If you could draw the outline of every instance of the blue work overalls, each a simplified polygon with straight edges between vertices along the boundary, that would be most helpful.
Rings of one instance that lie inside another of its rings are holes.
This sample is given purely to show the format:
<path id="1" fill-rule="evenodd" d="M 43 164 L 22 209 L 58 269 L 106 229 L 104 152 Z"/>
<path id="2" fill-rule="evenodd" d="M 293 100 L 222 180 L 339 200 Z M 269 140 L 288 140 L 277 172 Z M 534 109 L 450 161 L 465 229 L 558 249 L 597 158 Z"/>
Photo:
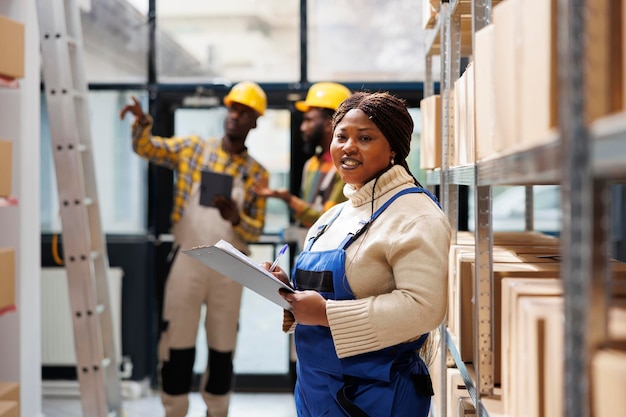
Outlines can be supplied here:
<path id="1" fill-rule="evenodd" d="M 323 326 L 299 325 L 295 329 L 295 343 L 298 357 L 295 396 L 296 407 L 299 417 L 345 416 L 356 417 L 419 417 L 428 416 L 432 386 L 426 365 L 416 352 L 426 340 L 427 333 L 414 342 L 400 344 L 377 351 L 341 359 L 337 357 L 330 329 Z M 425 193 L 437 201 L 428 191 L 418 187 L 401 190 L 376 211 L 368 221 L 362 221 L 355 233 L 349 233 L 337 249 L 315 252 L 310 250 L 315 242 L 335 220 L 341 210 L 325 225 L 320 226 L 317 234 L 308 241 L 304 250 L 299 256 L 292 275 L 297 289 L 318 291 L 325 299 L 342 300 L 353 300 L 354 296 L 345 276 L 345 251 L 396 198 L 407 193 Z"/>

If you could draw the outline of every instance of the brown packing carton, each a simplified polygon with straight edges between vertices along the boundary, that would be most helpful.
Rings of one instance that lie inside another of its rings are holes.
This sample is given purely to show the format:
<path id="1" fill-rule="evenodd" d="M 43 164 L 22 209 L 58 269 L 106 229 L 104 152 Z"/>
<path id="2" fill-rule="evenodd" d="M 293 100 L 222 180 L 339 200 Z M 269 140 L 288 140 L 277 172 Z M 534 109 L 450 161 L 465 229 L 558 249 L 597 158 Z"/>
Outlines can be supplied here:
<path id="1" fill-rule="evenodd" d="M 14 249 L 10 248 L 0 248 L 0 314 L 13 309 L 15 305 L 15 256 Z"/>
<path id="2" fill-rule="evenodd" d="M 591 385 L 593 417 L 611 417 L 622 416 L 626 414 L 626 371 L 626 349 L 622 348 L 620 349 L 605 349 L 596 351 L 593 355 L 591 361 Z"/>
<path id="3" fill-rule="evenodd" d="M 448 368 L 447 373 L 448 377 L 447 382 L 447 416 L 452 417 L 458 416 L 459 402 L 464 399 L 468 399 L 471 402 L 469 393 L 466 387 L 459 370 L 455 368 Z"/>
<path id="4" fill-rule="evenodd" d="M 520 88 L 521 104 L 520 113 L 521 117 L 519 128 L 521 132 L 520 146 L 513 148 L 522 149 L 532 147 L 552 139 L 552 133 L 558 124 L 558 85 L 556 59 L 557 55 L 556 22 L 556 0 L 522 0 L 521 4 L 522 52 Z"/>
<path id="5" fill-rule="evenodd" d="M 563 299 L 559 297 L 520 297 L 517 312 L 520 318 L 520 326 L 521 332 L 516 339 L 517 345 L 517 354 L 514 359 L 517 363 L 518 372 L 513 376 L 517 383 L 514 388 L 513 394 L 517 399 L 517 409 L 510 417 L 525 417 L 529 416 L 544 417 L 558 417 L 546 414 L 545 406 L 547 385 L 557 384 L 562 375 L 550 375 L 546 381 L 546 363 L 562 360 L 564 349 L 563 338 L 547 331 L 547 320 L 553 320 L 563 322 Z M 555 357 L 547 357 L 548 352 L 551 349 L 562 352 Z"/>
<path id="6" fill-rule="evenodd" d="M 503 407 L 507 414 L 513 415 L 519 397 L 512 392 L 515 384 L 513 378 L 521 372 L 516 367 L 516 360 L 517 354 L 515 350 L 517 341 L 519 337 L 517 307 L 519 299 L 524 296 L 543 297 L 554 297 L 561 298 L 563 293 L 562 282 L 557 278 L 548 279 L 534 278 L 504 278 L 501 283 L 502 289 L 501 298 L 502 302 L 501 317 L 501 382 Z"/>
<path id="7" fill-rule="evenodd" d="M 608 332 L 612 341 L 622 342 L 626 342 L 626 299 L 622 298 L 612 300 L 608 316 Z"/>
<path id="8" fill-rule="evenodd" d="M 493 246 L 551 246 L 560 247 L 560 240 L 556 237 L 539 232 L 533 231 L 520 231 L 516 232 L 493 232 Z M 457 232 L 457 239 L 456 244 L 462 245 L 460 244 L 473 245 L 475 242 L 475 236 L 473 232 L 465 231 Z"/>
<path id="9" fill-rule="evenodd" d="M 11 401 L 15 401 L 19 402 L 20 398 L 20 393 L 19 384 L 15 382 L 0 382 L 0 400 Z"/>
<path id="10" fill-rule="evenodd" d="M 0 417 L 20 417 L 19 408 L 19 404 L 15 401 L 0 401 Z"/>
<path id="11" fill-rule="evenodd" d="M 439 167 L 441 162 L 441 140 L 440 136 L 441 116 L 441 103 L 439 95 L 433 95 L 421 100 L 420 109 L 421 107 L 421 118 L 422 130 L 420 142 L 420 169 L 433 169 Z"/>
<path id="12" fill-rule="evenodd" d="M 8 140 L 4 140 L 0 139 L 0 197 L 6 197 L 11 195 L 12 185 L 12 142 Z"/>
<path id="13" fill-rule="evenodd" d="M 466 101 L 465 99 L 466 95 L 465 72 L 463 72 L 459 78 L 454 83 L 453 89 L 454 117 L 453 122 L 454 142 L 455 144 L 454 149 L 460 149 L 460 142 L 466 139 Z M 456 152 L 451 157 L 450 165 L 454 166 L 459 165 L 458 159 L 458 155 Z"/>
<path id="14" fill-rule="evenodd" d="M 493 156 L 496 152 L 494 143 L 496 118 L 495 101 L 495 48 L 494 25 L 490 24 L 475 33 L 474 67 L 475 65 L 475 89 L 474 93 L 475 101 L 475 160 L 482 160 Z"/>
<path id="15" fill-rule="evenodd" d="M 436 8 L 428 1 L 422 1 L 422 25 L 423 29 L 430 29 L 434 27 L 437 17 L 438 12 Z"/>
<path id="16" fill-rule="evenodd" d="M 500 281 L 504 276 L 517 276 L 545 278 L 558 278 L 559 272 L 559 264 L 551 258 L 532 257 L 536 262 L 527 264 L 523 259 L 531 259 L 527 257 L 511 256 L 497 258 L 494 253 L 493 264 L 493 324 L 494 332 L 493 336 L 494 360 L 494 383 L 500 384 L 500 333 L 496 330 L 500 328 L 500 316 L 501 310 L 500 296 L 501 292 Z M 475 263 L 473 254 L 461 254 L 459 262 L 459 292 L 458 299 L 459 307 L 455 309 L 458 315 L 457 322 L 459 331 L 456 335 L 459 341 L 459 352 L 463 361 L 472 362 L 474 358 L 474 340 L 473 336 L 474 318 L 474 289 Z"/>
<path id="17" fill-rule="evenodd" d="M 546 333 L 549 337 L 545 346 L 546 357 L 550 359 L 546 361 L 543 375 L 544 381 L 547 381 L 545 385 L 543 410 L 546 417 L 564 417 L 564 397 L 563 393 L 564 389 L 564 363 L 563 359 L 564 351 L 564 344 L 563 346 L 565 324 L 564 323 L 564 314 L 558 315 L 550 315 L 546 321 Z"/>
<path id="18" fill-rule="evenodd" d="M 16 21 L 10 19 L 0 14 L 0 52 L 0 75 L 12 78 L 20 78 L 24 77 L 24 25 Z"/>
<path id="19" fill-rule="evenodd" d="M 460 310 L 461 302 L 461 280 L 459 280 L 461 256 L 466 255 L 465 260 L 474 257 L 475 251 L 475 247 L 466 245 L 451 245 L 449 253 L 448 276 L 448 304 L 447 325 L 455 341 L 458 342 L 458 336 L 462 335 L 461 328 L 462 314 Z M 502 250 L 498 247 L 494 247 L 494 253 L 501 255 L 507 254 L 511 257 L 516 256 L 514 252 L 506 250 Z"/>
<path id="20" fill-rule="evenodd" d="M 475 139 L 475 67 L 474 63 L 470 63 L 467 67 L 466 72 L 467 74 L 465 82 L 466 86 L 466 122 L 467 126 L 466 131 L 466 139 L 463 144 L 463 149 L 459 151 L 462 156 L 462 160 L 459 161 L 461 165 L 476 162 Z"/>
<path id="21" fill-rule="evenodd" d="M 458 403 L 457 416 L 461 417 L 462 416 L 476 416 L 476 411 L 474 405 L 470 397 L 460 397 Z"/>
<path id="22" fill-rule="evenodd" d="M 19 414 L 20 409 L 19 405 L 20 399 L 20 385 L 15 382 L 0 382 L 0 410 L 2 410 L 2 404 L 4 404 L 6 409 L 5 412 L 7 416 L 13 415 L 17 417 Z M 0 417 L 3 417 L 2 411 L 0 411 Z"/>
<path id="23" fill-rule="evenodd" d="M 494 79 L 495 87 L 494 104 L 495 122 L 494 151 L 498 153 L 506 153 L 519 142 L 520 126 L 519 116 L 520 104 L 520 86 L 521 70 L 520 65 L 524 58 L 521 54 L 521 43 L 520 0 L 505 0 L 493 8 L 494 39 Z"/>
<path id="24" fill-rule="evenodd" d="M 456 368 L 447 368 L 446 373 L 447 378 L 446 383 L 446 400 L 447 416 L 455 416 L 456 406 L 455 397 L 457 392 L 466 388 L 461 376 L 460 371 Z"/>
<path id="25" fill-rule="evenodd" d="M 623 97 L 622 93 L 623 87 L 622 39 L 620 35 L 623 25 L 620 1 L 602 0 L 595 0 L 587 5 L 585 17 L 585 25 L 586 34 L 584 38 L 585 44 L 585 109 L 587 122 L 591 122 L 601 117 L 617 111 L 623 110 Z"/>

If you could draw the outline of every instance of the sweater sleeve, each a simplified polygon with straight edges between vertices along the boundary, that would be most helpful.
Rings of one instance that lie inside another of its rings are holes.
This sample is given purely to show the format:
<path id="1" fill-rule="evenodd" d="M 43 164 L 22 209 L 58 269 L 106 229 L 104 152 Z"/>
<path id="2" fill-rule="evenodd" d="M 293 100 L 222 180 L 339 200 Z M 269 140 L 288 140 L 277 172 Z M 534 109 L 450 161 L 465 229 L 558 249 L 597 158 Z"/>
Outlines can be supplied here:
<path id="1" fill-rule="evenodd" d="M 385 270 L 392 275 L 393 287 L 387 292 L 346 301 L 329 300 L 326 305 L 327 316 L 338 356 L 342 358 L 378 350 L 401 343 L 411 341 L 436 328 L 444 318 L 447 304 L 447 278 L 448 256 L 451 234 L 450 228 L 444 215 L 427 215 L 415 220 L 391 236 L 377 236 L 376 248 L 365 254 L 368 258 L 359 258 L 359 280 L 368 280 L 375 284 L 379 277 L 372 274 L 384 274 Z"/>

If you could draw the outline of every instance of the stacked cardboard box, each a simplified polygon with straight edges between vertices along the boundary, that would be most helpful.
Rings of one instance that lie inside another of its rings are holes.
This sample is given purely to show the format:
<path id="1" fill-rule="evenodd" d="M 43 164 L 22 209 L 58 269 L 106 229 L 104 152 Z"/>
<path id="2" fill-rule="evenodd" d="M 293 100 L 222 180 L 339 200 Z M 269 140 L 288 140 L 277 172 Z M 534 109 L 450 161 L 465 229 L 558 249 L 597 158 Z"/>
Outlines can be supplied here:
<path id="1" fill-rule="evenodd" d="M 24 25 L 7 17 L 0 15 L 0 52 L 0 75 L 9 78 L 24 78 Z"/>
<path id="2" fill-rule="evenodd" d="M 14 249 L 10 248 L 0 248 L 0 314 L 11 311 L 15 308 L 15 256 Z"/>
<path id="3" fill-rule="evenodd" d="M 8 382 L 0 382 L 0 417 L 20 417 L 20 409 L 19 405 L 20 401 L 20 391 L 18 383 Z"/>
<path id="4" fill-rule="evenodd" d="M 422 129 L 420 143 L 420 169 L 433 169 L 441 166 L 441 140 L 440 136 L 441 116 L 441 103 L 439 95 L 435 95 L 422 99 L 420 104 L 421 112 L 421 121 Z"/>
<path id="5" fill-rule="evenodd" d="M 0 197 L 7 197 L 11 195 L 12 187 L 12 142 L 8 140 L 4 140 L 0 139 Z"/>
<path id="6" fill-rule="evenodd" d="M 626 346 L 623 345 L 613 348 L 602 349 L 594 353 L 591 363 L 592 395 L 593 416 L 597 417 L 609 417 L 622 416 L 626 415 L 626 369 Z"/>

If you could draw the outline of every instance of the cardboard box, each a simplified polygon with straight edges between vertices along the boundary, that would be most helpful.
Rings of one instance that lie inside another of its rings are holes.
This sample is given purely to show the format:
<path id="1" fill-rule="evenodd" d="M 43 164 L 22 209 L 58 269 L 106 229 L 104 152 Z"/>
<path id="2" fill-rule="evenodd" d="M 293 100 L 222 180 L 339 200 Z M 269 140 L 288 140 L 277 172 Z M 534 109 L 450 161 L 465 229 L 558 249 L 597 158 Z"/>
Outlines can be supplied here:
<path id="1" fill-rule="evenodd" d="M 564 374 L 564 364 L 563 360 L 564 348 L 563 342 L 565 325 L 564 324 L 564 315 L 550 315 L 546 322 L 546 334 L 548 334 L 550 343 L 546 344 L 546 357 L 551 358 L 545 365 L 544 380 L 548 382 L 545 384 L 544 405 L 544 413 L 546 417 L 564 417 L 564 384 L 563 380 Z"/>
<path id="2" fill-rule="evenodd" d="M 15 382 L 0 382 L 0 400 L 5 401 L 13 401 L 20 402 L 20 393 L 19 384 Z"/>
<path id="3" fill-rule="evenodd" d="M 626 374 L 626 350 L 622 349 L 603 349 L 594 353 L 591 360 L 591 385 L 593 417 L 612 417 L 625 415 L 626 411 Z"/>
<path id="4" fill-rule="evenodd" d="M 522 30 L 520 95 L 521 99 L 520 113 L 521 117 L 519 128 L 521 132 L 520 146 L 513 148 L 522 149 L 539 145 L 554 138 L 551 134 L 558 125 L 558 82 L 557 73 L 556 0 L 523 0 L 521 4 L 521 18 Z"/>
<path id="5" fill-rule="evenodd" d="M 560 297 L 520 297 L 518 304 L 517 313 L 519 317 L 521 333 L 516 338 L 517 346 L 515 358 L 517 371 L 513 376 L 513 381 L 517 381 L 514 387 L 513 395 L 517 400 L 516 412 L 509 415 L 513 417 L 525 417 L 529 416 L 544 417 L 558 417 L 554 415 L 547 415 L 545 408 L 546 393 L 548 385 L 563 385 L 563 370 L 555 375 L 548 375 L 546 366 L 549 362 L 562 362 L 564 348 L 562 331 L 560 335 L 548 332 L 547 320 L 553 320 L 562 324 L 564 320 L 563 310 L 564 300 Z M 548 352 L 559 352 L 556 356 L 550 357 Z M 563 402 L 562 394 L 559 399 Z"/>
<path id="6" fill-rule="evenodd" d="M 475 258 L 475 247 L 473 243 L 473 236 L 465 232 L 460 232 L 457 237 L 458 244 L 450 246 L 448 265 L 448 301 L 447 324 L 453 340 L 462 352 L 461 356 L 470 362 L 473 349 L 467 345 L 462 346 L 459 342 L 471 327 L 471 317 L 466 316 L 467 311 L 461 311 L 461 260 L 468 262 Z M 517 234 L 513 233 L 494 234 L 495 240 L 510 243 L 518 243 L 518 245 L 508 246 L 493 245 L 493 261 L 520 262 L 524 261 L 551 262 L 558 260 L 559 247 L 552 245 L 559 240 L 548 236 L 549 240 L 543 239 L 543 235 L 532 232 L 521 232 L 520 236 L 526 236 L 526 241 L 531 242 L 535 241 L 549 243 L 544 246 L 524 246 L 522 241 Z"/>
<path id="7" fill-rule="evenodd" d="M 495 98 L 495 48 L 494 25 L 490 24 L 475 33 L 475 39 L 474 63 L 475 69 L 475 106 L 475 160 L 482 160 L 491 157 L 496 153 L 494 140 L 496 127 Z"/>
<path id="8" fill-rule="evenodd" d="M 475 143 L 475 65 L 471 62 L 466 69 L 466 78 L 465 82 L 466 86 L 466 121 L 467 125 L 466 134 L 466 138 L 463 149 L 459 151 L 462 159 L 458 162 L 462 165 L 475 162 L 476 158 Z"/>
<path id="9" fill-rule="evenodd" d="M 457 416 L 461 417 L 462 416 L 476 416 L 476 411 L 474 405 L 470 397 L 461 397 L 458 401 Z"/>
<path id="10" fill-rule="evenodd" d="M 623 49 L 621 33 L 623 26 L 622 14 L 620 1 L 602 0 L 595 0 L 588 5 L 585 16 L 585 77 L 586 121 L 591 122 L 601 117 L 618 111 L 623 110 L 623 56 Z"/>
<path id="11" fill-rule="evenodd" d="M 534 231 L 518 231 L 514 232 L 493 232 L 493 246 L 549 246 L 560 247 L 560 240 L 553 236 L 547 235 L 543 233 Z M 457 232 L 457 239 L 456 244 L 475 245 L 475 236 L 473 232 L 465 231 Z"/>
<path id="12" fill-rule="evenodd" d="M 10 248 L 0 248 L 0 315 L 4 312 L 10 311 L 15 308 L 15 256 L 14 249 Z"/>
<path id="13" fill-rule="evenodd" d="M 428 1 L 422 1 L 422 25 L 423 29 L 433 29 L 436 22 L 438 12 L 436 8 Z"/>
<path id="14" fill-rule="evenodd" d="M 459 402 L 463 399 L 470 399 L 469 393 L 462 378 L 459 370 L 455 368 L 447 368 L 447 401 L 446 405 L 447 409 L 447 416 L 452 417 L 456 417 L 458 412 Z"/>
<path id="15" fill-rule="evenodd" d="M 0 197 L 6 197 L 11 195 L 12 187 L 12 141 L 0 139 Z"/>
<path id="16" fill-rule="evenodd" d="M 421 100 L 420 106 L 421 110 L 421 118 L 422 130 L 420 142 L 420 169 L 433 169 L 441 166 L 441 103 L 439 95 L 433 95 Z"/>
<path id="17" fill-rule="evenodd" d="M 20 411 L 20 385 L 15 382 L 0 382 L 0 417 L 8 416 L 12 416 L 19 417 Z"/>
<path id="18" fill-rule="evenodd" d="M 544 258 L 534 257 L 537 262 L 531 263 L 524 262 L 522 257 L 515 258 L 511 257 L 501 258 L 494 257 L 493 270 L 493 332 L 492 336 L 493 342 L 494 384 L 500 384 L 500 361 L 501 347 L 500 343 L 501 309 L 501 280 L 505 277 L 559 278 L 559 263 L 550 258 Z M 475 263 L 473 254 L 462 254 L 459 261 L 459 274 L 460 288 L 458 298 L 459 306 L 456 311 L 459 316 L 456 321 L 459 325 L 457 335 L 459 342 L 459 352 L 463 361 L 474 362 L 474 323 L 475 319 L 474 292 Z M 499 260 L 509 262 L 498 263 Z"/>
<path id="19" fill-rule="evenodd" d="M 518 327 L 518 320 L 517 307 L 520 297 L 551 297 L 562 298 L 563 291 L 561 279 L 555 278 L 550 279 L 530 278 L 504 278 L 501 283 L 502 290 L 501 297 L 502 302 L 501 317 L 501 377 L 502 399 L 504 409 L 507 414 L 512 416 L 515 412 L 516 402 L 521 398 L 513 392 L 515 384 L 514 377 L 521 372 L 517 367 L 516 344 L 521 332 Z"/>
<path id="20" fill-rule="evenodd" d="M 19 405 L 17 402 L 13 401 L 0 401 L 0 417 L 20 417 L 19 414 Z"/>
<path id="21" fill-rule="evenodd" d="M 505 0 L 493 8 L 494 39 L 494 81 L 495 85 L 494 104 L 495 122 L 494 151 L 498 153 L 506 153 L 519 141 L 520 129 L 519 131 L 520 91 L 521 65 L 523 58 L 521 54 L 521 43 L 520 0 Z"/>
<path id="22" fill-rule="evenodd" d="M 447 368 L 446 373 L 447 380 L 446 383 L 446 400 L 447 416 L 454 416 L 456 405 L 454 399 L 457 391 L 465 388 L 465 385 L 462 379 L 460 372 L 457 368 Z"/>
<path id="23" fill-rule="evenodd" d="M 466 134 L 466 93 L 465 72 L 463 72 L 459 78 L 454 82 L 453 91 L 454 114 L 453 125 L 454 125 L 453 134 L 455 146 L 454 145 L 455 150 L 460 148 L 460 142 L 465 140 Z M 459 165 L 458 158 L 456 152 L 451 161 L 451 165 Z"/>
<path id="24" fill-rule="evenodd" d="M 24 26 L 23 24 L 0 15 L 0 52 L 0 75 L 12 78 L 24 78 Z"/>

